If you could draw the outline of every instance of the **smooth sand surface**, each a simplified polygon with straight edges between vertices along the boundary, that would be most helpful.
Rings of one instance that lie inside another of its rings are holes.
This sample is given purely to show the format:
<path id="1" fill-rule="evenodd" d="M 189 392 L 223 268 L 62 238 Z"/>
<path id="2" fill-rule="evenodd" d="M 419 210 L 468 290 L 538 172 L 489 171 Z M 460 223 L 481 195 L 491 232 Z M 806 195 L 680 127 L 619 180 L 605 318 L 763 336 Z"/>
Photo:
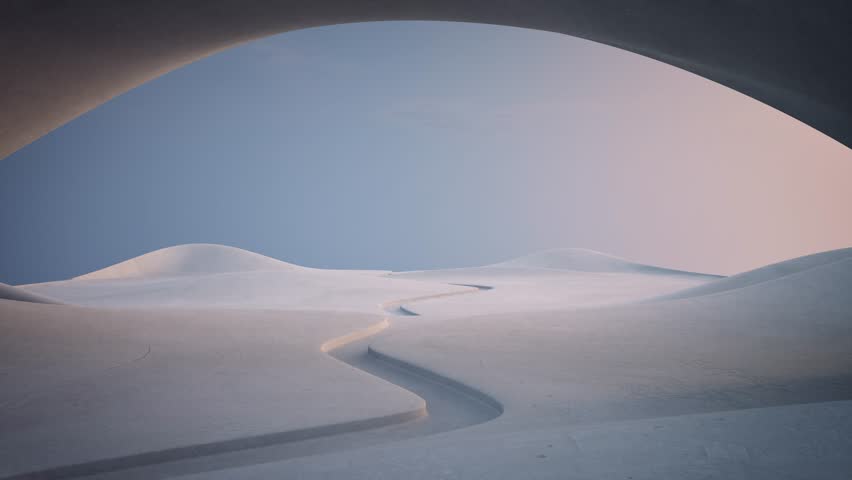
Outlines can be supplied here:
<path id="1" fill-rule="evenodd" d="M 634 302 L 667 293 L 715 282 L 722 277 L 667 269 L 634 263 L 601 253 L 583 249 L 559 249 L 546 251 L 491 265 L 479 267 L 395 273 L 390 275 L 394 278 L 491 287 L 481 295 L 453 297 L 439 302 L 425 302 L 402 307 L 425 316 L 469 316 L 495 313 L 526 312 L 568 308 L 589 307 Z"/>
<path id="2" fill-rule="evenodd" d="M 329 270 L 301 267 L 235 248 L 216 245 L 192 244 L 158 250 L 70 280 L 22 286 L 17 289 L 37 295 L 49 296 L 72 304 L 99 307 L 142 308 L 217 308 L 311 310 L 380 313 L 379 306 L 391 300 L 465 291 L 466 287 L 385 278 L 385 271 Z"/>
<path id="3" fill-rule="evenodd" d="M 406 479 L 411 480 L 447 479 L 628 480 L 779 480 L 847 480 L 852 469 L 852 458 L 848 454 L 852 446 L 852 401 L 806 404 L 597 424 L 567 428 L 563 426 L 501 431 L 481 427 L 358 450 L 177 477 L 183 480 L 220 479 L 266 480 L 282 478 L 376 480 Z"/>
<path id="4" fill-rule="evenodd" d="M 637 273 L 691 276 L 720 278 L 714 275 L 709 275 L 665 268 L 632 262 L 625 259 L 589 249 L 577 248 L 561 248 L 542 251 L 497 263 L 492 266 L 499 267 L 534 269 L 539 268 L 543 269 L 566 270 L 578 272 Z"/>
<path id="5" fill-rule="evenodd" d="M 651 301 L 676 299 L 710 295 L 774 280 L 852 257 L 852 248 L 847 248 L 814 254 L 776 263 L 728 277 L 722 280 L 713 282 L 676 292 L 656 298 Z"/>
<path id="6" fill-rule="evenodd" d="M 498 398 L 506 407 L 505 421 L 517 416 L 525 424 L 560 422 L 574 424 L 804 402 L 852 399 L 852 301 L 848 286 L 852 284 L 852 257 L 762 284 L 715 295 L 685 300 L 594 309 L 569 309 L 529 313 L 484 315 L 405 324 L 372 344 L 372 349 L 454 378 Z"/>
<path id="7" fill-rule="evenodd" d="M 396 280 L 373 273 L 301 270 L 276 272 L 260 271 L 149 279 L 87 280 L 74 280 L 26 286 L 28 292 L 52 296 L 68 303 L 87 306 L 142 309 L 161 308 L 211 308 L 311 310 L 380 313 L 379 306 L 387 301 L 455 291 L 465 291 L 464 287 L 410 280 Z"/>
<path id="8" fill-rule="evenodd" d="M 223 470 L 180 478 L 345 478 L 349 479 L 410 478 L 662 479 L 846 479 L 852 468 L 852 378 L 852 301 L 848 294 L 852 279 L 852 259 L 837 260 L 773 280 L 712 296 L 649 304 L 517 314 L 482 315 L 470 318 L 440 318 L 402 325 L 371 344 L 372 350 L 456 379 L 499 400 L 506 410 L 500 417 L 472 428 L 399 442 L 393 445 Z"/>
<path id="9" fill-rule="evenodd" d="M 61 303 L 59 301 L 46 296 L 30 292 L 24 289 L 0 283 L 0 300 L 11 300 L 15 301 L 36 303 L 53 304 Z"/>
<path id="10" fill-rule="evenodd" d="M 256 271 L 281 271 L 296 270 L 305 268 L 275 259 L 237 248 L 213 244 L 188 244 L 160 249 L 78 277 L 75 279 L 94 280 L 148 278 Z"/>
<path id="11" fill-rule="evenodd" d="M 364 421 L 357 428 L 370 426 L 369 422 L 396 415 L 409 419 L 423 414 L 424 400 L 403 389 L 341 363 L 320 351 L 322 342 L 383 322 L 379 315 L 310 312 L 189 310 L 180 312 L 111 310 L 0 301 L 0 353 L 3 365 L 0 404 L 0 477 L 36 470 L 195 445 L 229 441 L 294 431 L 299 438 L 314 434 L 310 429 Z"/>
<path id="12" fill-rule="evenodd" d="M 778 479 L 847 479 L 852 467 L 852 282 L 852 257 L 843 250 L 792 260 L 728 278 L 659 269 L 584 250 L 563 249 L 478 268 L 402 273 L 325 271 L 289 265 L 281 270 L 241 268 L 242 262 L 216 260 L 201 274 L 194 262 L 148 272 L 29 286 L 25 290 L 91 306 L 50 305 L 0 300 L 3 363 L 0 408 L 0 456 L 12 459 L 0 477 L 38 469 L 45 475 L 22 478 L 71 478 L 78 474 L 104 472 L 91 478 L 391 478 Z M 77 469 L 43 470 L 81 462 L 94 462 Z M 231 251 L 227 259 L 247 257 Z"/>

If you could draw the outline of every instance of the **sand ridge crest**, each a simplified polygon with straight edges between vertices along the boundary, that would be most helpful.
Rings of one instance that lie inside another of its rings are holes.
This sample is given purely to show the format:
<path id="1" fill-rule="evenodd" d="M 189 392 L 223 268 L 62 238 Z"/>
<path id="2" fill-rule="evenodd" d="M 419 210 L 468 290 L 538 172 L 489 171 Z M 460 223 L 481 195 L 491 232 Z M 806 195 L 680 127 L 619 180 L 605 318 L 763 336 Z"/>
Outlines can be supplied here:
<path id="1" fill-rule="evenodd" d="M 213 244 L 186 244 L 156 250 L 75 278 L 83 280 L 108 280 L 138 278 L 148 278 L 259 271 L 280 271 L 297 270 L 306 268 L 235 247 Z"/>

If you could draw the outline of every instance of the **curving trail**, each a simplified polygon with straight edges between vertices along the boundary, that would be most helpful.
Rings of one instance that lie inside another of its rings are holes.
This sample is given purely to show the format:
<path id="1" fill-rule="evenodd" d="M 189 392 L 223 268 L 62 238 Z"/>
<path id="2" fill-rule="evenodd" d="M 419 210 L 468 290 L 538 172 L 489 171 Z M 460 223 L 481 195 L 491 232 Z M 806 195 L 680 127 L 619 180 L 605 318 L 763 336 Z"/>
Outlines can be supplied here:
<path id="1" fill-rule="evenodd" d="M 503 411 L 502 405 L 493 398 L 466 385 L 372 350 L 369 346 L 374 336 L 388 328 L 393 318 L 420 316 L 402 305 L 448 296 L 470 294 L 492 288 L 486 286 L 462 285 L 473 288 L 467 291 L 410 298 L 385 303 L 380 306 L 387 314 L 382 321 L 368 328 L 329 340 L 320 347 L 322 351 L 340 361 L 406 389 L 425 400 L 426 409 L 344 425 L 335 425 L 296 432 L 284 432 L 204 445 L 197 445 L 52 469 L 3 479 L 61 479 L 85 477 L 89 479 L 163 479 L 186 474 L 207 472 L 230 468 L 366 447 L 454 430 L 486 422 L 500 416 Z"/>

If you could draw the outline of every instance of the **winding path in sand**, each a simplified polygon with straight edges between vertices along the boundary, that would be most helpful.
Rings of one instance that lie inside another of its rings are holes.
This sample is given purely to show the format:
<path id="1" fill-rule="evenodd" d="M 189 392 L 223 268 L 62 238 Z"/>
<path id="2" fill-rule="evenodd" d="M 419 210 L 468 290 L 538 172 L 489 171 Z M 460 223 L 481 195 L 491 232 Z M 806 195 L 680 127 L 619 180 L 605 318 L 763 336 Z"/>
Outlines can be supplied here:
<path id="1" fill-rule="evenodd" d="M 405 318 L 420 316 L 404 305 L 450 296 L 476 293 L 492 287 L 478 285 L 460 285 L 471 287 L 470 290 L 394 300 L 379 306 L 387 313 L 382 321 L 364 329 L 326 341 L 320 348 L 335 359 L 410 391 L 424 400 L 426 408 L 401 414 L 354 424 L 338 425 L 307 431 L 280 433 L 148 453 L 35 472 L 8 478 L 21 479 L 29 478 L 56 479 L 84 477 L 102 479 L 158 479 L 193 473 L 198 473 L 365 447 L 450 431 L 486 422 L 502 415 L 503 407 L 497 400 L 466 385 L 370 349 L 374 337 L 385 330 L 395 321 L 413 321 Z"/>

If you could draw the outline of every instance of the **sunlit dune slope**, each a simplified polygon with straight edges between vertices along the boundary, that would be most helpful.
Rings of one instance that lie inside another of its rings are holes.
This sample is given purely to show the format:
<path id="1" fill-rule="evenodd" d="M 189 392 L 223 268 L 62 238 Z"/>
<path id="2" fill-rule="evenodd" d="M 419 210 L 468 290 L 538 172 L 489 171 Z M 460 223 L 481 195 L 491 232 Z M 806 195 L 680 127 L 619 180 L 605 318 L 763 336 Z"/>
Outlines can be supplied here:
<path id="1" fill-rule="evenodd" d="M 588 272 L 633 273 L 652 273 L 712 276 L 642 264 L 633 262 L 611 255 L 587 249 L 577 248 L 563 248 L 543 251 L 523 256 L 495 264 L 490 266 L 497 267 L 526 268 L 540 268 Z"/>
<path id="2" fill-rule="evenodd" d="M 188 244 L 160 249 L 84 275 L 75 278 L 77 279 L 96 280 L 165 277 L 191 275 L 258 271 L 285 271 L 304 268 L 289 263 L 237 248 L 222 245 L 206 244 Z"/>
<path id="3" fill-rule="evenodd" d="M 725 278 L 701 285 L 689 288 L 653 299 L 654 300 L 668 300 L 688 298 L 715 294 L 750 286 L 779 279 L 788 276 L 833 263 L 842 261 L 852 258 L 852 248 L 847 248 L 823 252 L 796 258 L 772 264 Z"/>

